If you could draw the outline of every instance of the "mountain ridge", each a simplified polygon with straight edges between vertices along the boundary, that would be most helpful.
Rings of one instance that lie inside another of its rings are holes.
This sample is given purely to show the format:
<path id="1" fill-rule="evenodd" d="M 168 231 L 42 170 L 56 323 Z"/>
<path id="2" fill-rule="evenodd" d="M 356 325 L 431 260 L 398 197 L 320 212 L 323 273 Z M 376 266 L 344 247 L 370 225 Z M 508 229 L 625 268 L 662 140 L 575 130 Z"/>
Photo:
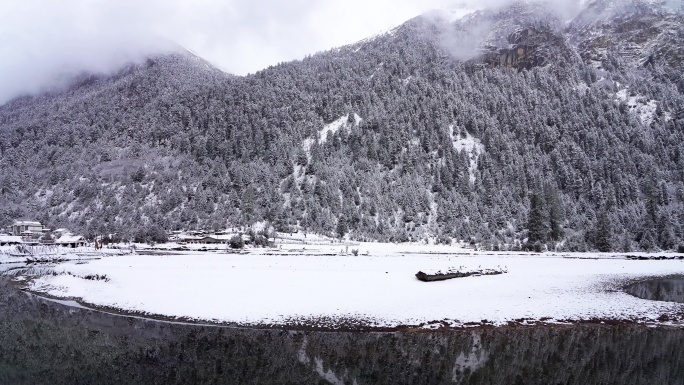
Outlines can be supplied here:
<path id="1" fill-rule="evenodd" d="M 641 37 L 667 47 L 646 66 L 624 61 L 617 46 L 591 40 L 602 34 L 609 40 L 623 36 L 609 24 L 581 28 L 520 5 L 529 15 L 518 14 L 515 7 L 473 14 L 448 23 L 428 17 L 415 18 L 387 34 L 288 63 L 282 63 L 244 77 L 230 76 L 187 54 L 175 54 L 131 67 L 115 78 L 88 78 L 64 93 L 17 100 L 0 107 L 0 183 L 0 222 L 6 226 L 15 218 L 31 216 L 53 227 L 71 227 L 89 235 L 115 233 L 124 238 L 150 239 L 166 228 L 215 228 L 266 221 L 283 231 L 312 231 L 367 240 L 464 239 L 491 248 L 521 248 L 526 240 L 574 251 L 597 247 L 599 235 L 608 232 L 612 250 L 671 248 L 681 241 L 684 192 L 679 106 L 684 104 L 681 64 L 676 60 L 681 12 L 659 21 L 642 15 L 632 20 L 660 27 L 660 32 Z M 464 34 L 471 25 L 484 25 L 497 37 L 498 46 L 483 38 L 468 42 L 479 56 L 483 51 L 499 55 L 490 61 L 477 56 L 461 60 L 450 52 L 445 36 Z M 611 229 L 598 228 L 605 212 Z M 512 52 L 522 55 L 515 60 L 500 59 Z"/>

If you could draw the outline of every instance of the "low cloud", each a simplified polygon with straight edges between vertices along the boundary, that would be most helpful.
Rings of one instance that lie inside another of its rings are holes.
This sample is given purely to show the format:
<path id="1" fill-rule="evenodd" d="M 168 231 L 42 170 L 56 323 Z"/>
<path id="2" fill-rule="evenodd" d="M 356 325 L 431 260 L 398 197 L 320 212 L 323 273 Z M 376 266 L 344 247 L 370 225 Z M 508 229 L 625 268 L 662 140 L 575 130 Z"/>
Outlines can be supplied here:
<path id="1" fill-rule="evenodd" d="M 62 2 L 5 0 L 0 7 L 0 84 L 0 104 L 13 97 L 40 92 L 62 86 L 76 75 L 85 71 L 97 73 L 109 73 L 118 69 L 127 63 L 138 61 L 148 55 L 178 49 L 177 45 L 157 34 L 144 23 L 144 18 L 132 17 L 139 10 L 130 2 L 113 3 L 78 1 L 63 6 Z"/>
<path id="2" fill-rule="evenodd" d="M 57 2 L 46 0 L 2 0 L 0 7 L 0 105 L 19 95 L 39 92 L 62 85 L 69 78 L 84 71 L 110 73 L 128 62 L 141 60 L 148 56 L 177 48 L 176 44 L 191 50 L 226 72 L 242 75 L 255 72 L 270 65 L 303 57 L 316 52 L 351 43 L 395 26 L 429 9 L 441 7 L 445 0 L 379 0 L 371 2 L 363 0 L 292 0 L 284 3 L 267 0 L 68 0 Z"/>
<path id="3" fill-rule="evenodd" d="M 439 43 L 444 50 L 457 60 L 466 61 L 481 55 L 484 44 L 491 43 L 498 46 L 506 45 L 505 36 L 493 36 L 492 33 L 506 23 L 506 19 L 495 21 L 494 19 L 473 17 L 469 15 L 479 12 L 497 12 L 511 6 L 514 1 L 500 0 L 481 0 L 477 1 L 467 0 L 466 2 L 454 3 L 450 7 L 461 7 L 461 9 L 471 9 L 470 13 L 462 13 L 463 17 L 456 19 L 460 22 L 453 23 L 454 20 L 449 20 L 449 13 L 436 12 L 423 15 L 438 27 L 439 35 Z M 560 23 L 556 26 L 562 26 L 564 20 L 570 20 L 579 14 L 584 0 L 540 0 L 538 1 L 516 1 L 520 3 L 528 3 L 534 6 L 543 7 L 546 13 L 554 16 Z M 453 22 L 445 24 L 445 19 Z M 540 13 L 541 17 L 546 18 Z"/>
<path id="4" fill-rule="evenodd" d="M 49 0 L 2 0 L 0 7 L 0 105 L 18 95 L 37 92 L 60 85 L 69 77 L 84 71 L 110 73 L 128 62 L 141 60 L 150 55 L 178 48 L 174 43 L 189 49 L 227 72 L 244 75 L 284 61 L 302 58 L 309 54 L 357 41 L 395 26 L 410 18 L 432 9 L 469 7 L 474 8 L 493 7 L 511 4 L 509 0 L 374 0 L 294 0 L 283 2 L 263 0 L 66 0 L 57 2 Z M 464 46 L 459 51 L 469 53 L 478 31 L 460 42 Z M 558 9 L 571 9 L 579 0 L 553 1 Z"/>

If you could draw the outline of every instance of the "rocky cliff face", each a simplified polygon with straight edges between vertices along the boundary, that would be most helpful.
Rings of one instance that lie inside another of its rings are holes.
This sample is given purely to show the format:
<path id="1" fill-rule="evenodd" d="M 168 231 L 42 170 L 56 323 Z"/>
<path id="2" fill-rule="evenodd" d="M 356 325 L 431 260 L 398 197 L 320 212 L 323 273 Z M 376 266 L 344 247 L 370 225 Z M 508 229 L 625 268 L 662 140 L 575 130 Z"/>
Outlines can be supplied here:
<path id="1" fill-rule="evenodd" d="M 585 62 L 598 68 L 605 67 L 622 66 L 634 68 L 657 65 L 678 66 L 684 58 L 684 47 L 681 43 L 684 32 L 684 19 L 682 13 L 668 7 L 654 7 L 652 2 L 639 1 L 625 2 L 595 1 L 577 16 L 568 27 L 568 33 L 576 44 L 581 55 Z"/>
<path id="2" fill-rule="evenodd" d="M 543 66 L 548 62 L 549 50 L 549 44 L 560 44 L 559 39 L 551 33 L 547 31 L 539 31 L 533 28 L 525 28 L 510 34 L 508 38 L 508 46 L 504 48 L 499 48 L 495 46 L 491 46 L 485 47 L 484 52 L 478 61 L 492 67 L 496 67 L 500 66 L 519 69 L 530 69 L 537 66 Z"/>
<path id="3" fill-rule="evenodd" d="M 590 324 L 461 330 L 382 333 L 378 332 L 325 332 L 241 329 L 162 322 L 109 314 L 66 306 L 21 293 L 4 281 L 0 281 L 0 367 L 0 383 L 23 384 L 47 383 L 58 384 L 88 383 L 113 384 L 225 383 L 230 384 L 579 384 L 617 383 L 622 384 L 678 384 L 684 376 L 684 330 L 680 328 L 652 328 L 636 325 Z"/>

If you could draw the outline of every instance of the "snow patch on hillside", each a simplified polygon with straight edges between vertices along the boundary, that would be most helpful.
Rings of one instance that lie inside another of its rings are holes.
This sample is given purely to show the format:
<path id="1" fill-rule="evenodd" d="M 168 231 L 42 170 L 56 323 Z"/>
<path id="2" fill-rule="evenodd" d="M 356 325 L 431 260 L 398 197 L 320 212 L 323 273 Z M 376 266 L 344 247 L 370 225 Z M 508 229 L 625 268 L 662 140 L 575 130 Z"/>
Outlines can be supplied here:
<path id="1" fill-rule="evenodd" d="M 334 134 L 344 127 L 348 130 L 359 125 L 363 120 L 358 114 L 354 113 L 353 116 L 353 123 L 349 123 L 349 114 L 342 116 L 336 120 L 326 125 L 318 131 L 316 138 L 308 138 L 303 141 L 302 146 L 307 155 L 309 161 L 311 156 L 310 151 L 311 147 L 315 141 L 322 145 L 326 142 L 329 133 Z"/>
<path id="2" fill-rule="evenodd" d="M 628 107 L 630 112 L 637 115 L 642 123 L 649 126 L 653 121 L 656 110 L 658 105 L 658 101 L 652 99 L 648 100 L 643 96 L 637 95 L 632 96 L 628 94 L 628 89 L 626 88 L 616 92 L 616 100 L 619 102 L 625 102 Z"/>
<path id="3" fill-rule="evenodd" d="M 354 43 L 346 47 L 352 48 L 350 49 L 355 53 L 362 49 L 365 45 L 374 41 L 384 36 L 394 36 L 400 27 L 401 26 L 397 26 L 383 31 L 375 35 L 365 38 Z"/>
<path id="4" fill-rule="evenodd" d="M 471 183 L 474 183 L 476 178 L 475 174 L 477 170 L 477 162 L 480 154 L 484 153 L 484 146 L 479 139 L 473 136 L 465 130 L 461 131 L 455 133 L 455 125 L 449 125 L 449 133 L 455 150 L 460 153 L 465 150 L 469 155 L 469 159 L 470 163 L 469 170 L 470 179 Z"/>
<path id="5" fill-rule="evenodd" d="M 373 79 L 377 73 L 379 71 L 383 70 L 384 66 L 384 62 L 380 62 L 374 71 L 368 78 L 369 81 Z"/>

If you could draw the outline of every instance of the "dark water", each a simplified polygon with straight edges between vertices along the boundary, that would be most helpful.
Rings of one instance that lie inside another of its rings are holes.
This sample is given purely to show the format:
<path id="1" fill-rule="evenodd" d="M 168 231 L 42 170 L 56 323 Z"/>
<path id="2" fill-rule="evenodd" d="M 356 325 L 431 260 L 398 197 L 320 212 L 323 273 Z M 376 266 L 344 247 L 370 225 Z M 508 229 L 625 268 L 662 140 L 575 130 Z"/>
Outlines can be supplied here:
<path id="1" fill-rule="evenodd" d="M 627 292 L 637 297 L 645 299 L 660 301 L 666 301 L 684 303 L 684 278 L 672 278 L 668 279 L 659 279 L 641 282 L 630 285 L 626 289 Z"/>
<path id="2" fill-rule="evenodd" d="M 243 329 L 209 326 L 176 324 L 108 314 L 92 310 L 69 307 L 21 292 L 0 278 L 0 384 L 339 384 L 682 384 L 684 380 L 684 329 L 667 327 L 650 328 L 636 325 L 581 324 L 569 326 L 504 327 L 425 332 L 407 331 L 389 333 L 371 332 L 317 332 Z"/>

